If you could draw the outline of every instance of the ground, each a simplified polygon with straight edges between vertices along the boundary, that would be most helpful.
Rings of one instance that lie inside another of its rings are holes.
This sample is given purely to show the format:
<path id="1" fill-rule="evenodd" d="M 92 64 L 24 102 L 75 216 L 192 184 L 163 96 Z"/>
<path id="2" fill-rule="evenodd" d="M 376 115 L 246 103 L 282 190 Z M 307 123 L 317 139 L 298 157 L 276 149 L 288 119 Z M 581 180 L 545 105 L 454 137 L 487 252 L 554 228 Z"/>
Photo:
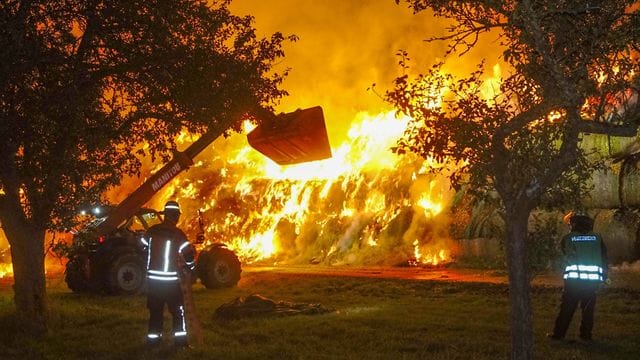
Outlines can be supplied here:
<path id="1" fill-rule="evenodd" d="M 199 284 L 193 286 L 198 316 L 203 324 L 205 345 L 186 350 L 173 351 L 169 339 L 159 351 L 148 352 L 144 345 L 147 316 L 144 295 L 126 297 L 104 296 L 70 293 L 60 275 L 48 278 L 51 332 L 43 341 L 29 341 L 16 334 L 10 283 L 0 283 L 0 358 L 5 359 L 213 359 L 487 359 L 506 358 L 509 352 L 508 293 L 505 273 L 465 269 L 381 268 L 359 268 L 303 266 L 270 268 L 245 268 L 238 287 L 208 291 Z M 614 283 L 600 292 L 596 313 L 595 344 L 589 345 L 576 341 L 579 318 L 577 313 L 566 342 L 549 342 L 545 336 L 552 326 L 559 304 L 561 290 L 559 274 L 549 274 L 535 279 L 532 293 L 534 308 L 534 329 L 536 340 L 536 358 L 549 359 L 636 359 L 640 345 L 637 331 L 640 320 L 640 275 L 636 272 L 613 272 Z M 328 314 L 254 318 L 225 322 L 214 319 L 215 309 L 239 296 L 244 296 L 257 293 L 275 300 L 317 303 L 334 310 Z"/>

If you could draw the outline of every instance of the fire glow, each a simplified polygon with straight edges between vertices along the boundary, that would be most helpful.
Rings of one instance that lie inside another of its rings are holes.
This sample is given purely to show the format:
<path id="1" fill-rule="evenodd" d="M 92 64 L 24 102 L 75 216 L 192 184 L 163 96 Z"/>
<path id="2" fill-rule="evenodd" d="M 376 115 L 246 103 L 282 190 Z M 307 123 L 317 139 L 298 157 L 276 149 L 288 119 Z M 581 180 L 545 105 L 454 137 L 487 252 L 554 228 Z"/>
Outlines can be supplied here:
<path id="1" fill-rule="evenodd" d="M 192 167 L 165 186 L 148 205 L 158 209 L 169 199 L 178 199 L 185 213 L 182 225 L 192 239 L 198 231 L 196 213 L 200 209 L 206 222 L 204 247 L 214 242 L 222 242 L 235 251 L 243 263 L 280 264 L 318 263 L 329 265 L 409 265 L 413 266 L 438 265 L 452 261 L 456 249 L 455 242 L 449 237 L 447 213 L 453 194 L 447 179 L 447 165 L 410 154 L 396 154 L 391 151 L 406 130 L 410 119 L 396 117 L 393 111 L 373 115 L 362 112 L 355 117 L 344 141 L 333 142 L 332 159 L 280 167 L 249 146 L 243 133 L 219 139 L 199 157 Z M 12 265 L 0 263 L 0 278 L 12 276 Z M 196 138 L 185 133 L 176 140 L 184 147 Z M 487 79 L 495 90 L 500 67 L 494 67 L 494 77 Z M 248 133 L 254 126 L 248 123 L 243 127 Z M 125 186 L 118 191 L 125 193 L 133 189 Z M 433 175 L 432 169 L 437 169 L 440 174 Z M 164 164 L 156 164 L 156 170 Z"/>
<path id="2" fill-rule="evenodd" d="M 207 224 L 205 231 L 207 242 L 224 242 L 237 253 L 243 263 L 306 263 L 374 265 L 395 265 L 409 262 L 414 265 L 436 265 L 451 260 L 452 243 L 447 234 L 445 217 L 441 215 L 448 205 L 453 194 L 445 177 L 428 174 L 428 168 L 440 165 L 410 154 L 398 155 L 390 150 L 404 133 L 410 119 L 395 117 L 394 111 L 375 115 L 361 113 L 354 119 L 345 140 L 333 147 L 333 157 L 326 160 L 280 167 L 251 148 L 241 134 L 216 141 L 211 150 L 206 151 L 194 167 L 170 183 L 155 199 L 155 204 L 161 204 L 169 198 L 177 198 L 186 213 L 201 211 Z M 187 219 L 186 232 L 195 233 L 194 219 Z"/>
<path id="3" fill-rule="evenodd" d="M 6 276 L 12 276 L 13 274 L 13 268 L 12 264 L 8 263 L 0 263 L 0 278 L 4 278 Z"/>

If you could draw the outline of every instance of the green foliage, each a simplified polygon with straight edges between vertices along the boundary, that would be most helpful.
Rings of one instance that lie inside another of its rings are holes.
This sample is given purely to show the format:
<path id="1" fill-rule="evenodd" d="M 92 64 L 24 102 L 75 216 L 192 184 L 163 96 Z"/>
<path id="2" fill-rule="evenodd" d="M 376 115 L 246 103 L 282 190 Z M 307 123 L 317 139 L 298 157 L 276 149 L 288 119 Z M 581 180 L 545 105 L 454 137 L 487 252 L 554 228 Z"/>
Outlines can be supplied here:
<path id="1" fill-rule="evenodd" d="M 560 251 L 559 245 L 562 235 L 562 230 L 559 225 L 559 221 L 551 217 L 546 217 L 534 214 L 532 216 L 534 225 L 529 230 L 527 240 L 527 254 L 531 278 L 547 270 L 553 269 L 557 269 L 562 255 Z"/>
<path id="2" fill-rule="evenodd" d="M 228 9 L 229 0 L 212 1 L 164 0 L 103 1 L 56 0 L 52 1 L 5 1 L 0 7 L 0 116 L 0 189 L 0 215 L 21 210 L 25 221 L 39 229 L 62 229 L 73 224 L 73 216 L 81 203 L 94 203 L 106 189 L 119 183 L 124 175 L 138 173 L 141 165 L 140 158 L 146 155 L 168 157 L 175 148 L 174 137 L 182 131 L 201 132 L 209 128 L 238 130 L 243 116 L 270 106 L 287 92 L 278 88 L 287 71 L 277 72 L 272 67 L 283 55 L 282 42 L 296 39 L 276 33 L 269 38 L 258 38 L 252 25 L 252 18 L 233 16 Z"/>
<path id="3" fill-rule="evenodd" d="M 557 1 L 553 0 L 457 1 L 429 0 L 405 0 L 415 12 L 430 9 L 437 16 L 449 20 L 448 34 L 429 40 L 447 40 L 447 55 L 477 47 L 481 35 L 491 31 L 498 36 L 502 58 L 508 67 L 497 91 L 483 91 L 483 65 L 465 78 L 457 79 L 443 72 L 441 63 L 414 78 L 404 75 L 396 79 L 393 90 L 386 92 L 386 98 L 399 112 L 410 116 L 413 120 L 396 151 L 408 151 L 461 165 L 450 178 L 455 187 L 467 183 L 472 190 L 486 193 L 485 199 L 498 199 L 506 225 L 505 240 L 512 295 L 512 359 L 532 359 L 534 344 L 532 334 L 527 249 L 527 221 L 532 210 L 541 205 L 548 206 L 569 199 L 580 199 L 585 193 L 590 165 L 580 143 L 580 133 L 595 133 L 631 137 L 636 135 L 640 119 L 640 106 L 637 100 L 640 94 L 640 57 L 634 56 L 640 48 L 640 10 L 635 1 L 621 0 L 588 2 L 580 0 Z M 407 72 L 407 55 L 401 52 L 400 67 Z M 545 252 L 529 244 L 530 250 Z M 493 197 L 491 189 L 500 196 Z"/>
<path id="4" fill-rule="evenodd" d="M 480 198 L 500 204 L 500 199 L 494 196 L 495 184 L 502 184 L 503 194 L 514 195 L 523 190 L 538 191 L 540 179 L 548 175 L 549 165 L 562 156 L 562 140 L 565 128 L 556 122 L 545 121 L 543 116 L 536 123 L 516 130 L 504 139 L 504 148 L 495 145 L 495 136 L 523 110 L 534 105 L 520 103 L 514 106 L 514 99 L 531 98 L 526 92 L 535 90 L 517 78 L 507 79 L 502 85 L 500 94 L 490 99 L 485 98 L 483 81 L 484 66 L 480 64 L 477 71 L 466 78 L 456 80 L 453 76 L 442 71 L 443 63 L 439 63 L 412 81 L 405 75 L 396 79 L 394 90 L 387 93 L 387 99 L 400 110 L 413 118 L 407 131 L 394 150 L 399 153 L 413 152 L 458 165 L 458 169 L 450 178 L 454 187 L 459 188 L 464 185 L 469 192 Z M 577 156 L 574 162 L 563 171 L 561 176 L 554 179 L 540 196 L 538 204 L 548 208 L 578 206 L 580 198 L 589 190 L 586 181 L 592 171 L 602 166 L 601 159 L 576 147 Z M 448 89 L 441 99 L 442 89 Z M 441 106 L 428 106 L 441 102 Z"/>
<path id="5" fill-rule="evenodd" d="M 527 262 L 531 279 L 540 274 L 552 270 L 557 270 L 561 267 L 562 255 L 559 248 L 560 239 L 565 231 L 560 224 L 558 218 L 548 216 L 548 214 L 540 213 L 534 213 L 530 222 L 531 225 L 528 230 L 526 242 L 527 246 Z M 504 226 L 492 227 L 494 228 L 488 232 L 494 235 L 499 243 L 499 251 L 477 256 L 468 255 L 456 259 L 454 266 L 467 268 L 490 269 L 498 270 L 502 271 L 507 270 L 506 253 L 505 248 Z M 479 241 L 489 241 L 489 239 L 483 239 Z M 469 241 L 463 239 L 460 241 Z"/>
<path id="6" fill-rule="evenodd" d="M 600 2 L 596 5 L 586 5 L 581 1 L 480 1 L 474 2 L 408 1 L 409 5 L 417 12 L 431 7 L 435 14 L 453 20 L 447 35 L 429 40 L 449 40 L 449 55 L 461 49 L 463 53 L 477 45 L 480 34 L 494 29 L 498 31 L 504 59 L 510 67 L 498 89 L 486 89 L 483 63 L 467 77 L 457 78 L 443 72 L 441 62 L 417 77 L 402 75 L 395 80 L 393 90 L 387 92 L 386 99 L 401 112 L 413 118 L 410 126 L 397 148 L 398 152 L 413 152 L 458 164 L 465 162 L 451 178 L 454 187 L 468 183 L 474 191 L 497 190 L 500 201 L 510 210 L 518 209 L 529 211 L 538 206 L 555 206 L 583 196 L 587 190 L 585 182 L 594 166 L 599 166 L 598 158 L 587 161 L 588 154 L 579 147 L 580 133 L 589 132 L 628 136 L 634 136 L 640 119 L 640 108 L 637 104 L 640 62 L 637 57 L 628 55 L 640 46 L 640 37 L 635 26 L 640 15 L 637 9 L 627 8 L 629 1 Z M 408 72 L 408 55 L 400 51 L 399 65 Z"/>

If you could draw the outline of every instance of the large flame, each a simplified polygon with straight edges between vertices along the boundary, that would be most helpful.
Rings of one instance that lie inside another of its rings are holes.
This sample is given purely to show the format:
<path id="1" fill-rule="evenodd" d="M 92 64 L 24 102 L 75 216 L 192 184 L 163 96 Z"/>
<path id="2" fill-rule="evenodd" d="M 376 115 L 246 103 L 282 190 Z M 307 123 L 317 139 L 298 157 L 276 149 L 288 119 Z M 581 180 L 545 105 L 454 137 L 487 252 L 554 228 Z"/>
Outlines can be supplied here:
<path id="1" fill-rule="evenodd" d="M 398 74 L 396 49 L 406 49 L 411 55 L 426 54 L 424 58 L 412 58 L 417 70 L 429 68 L 444 51 L 444 44 L 426 43 L 422 39 L 437 35 L 447 26 L 446 21 L 433 18 L 429 12 L 413 14 L 411 10 L 388 1 L 339 1 L 314 2 L 313 6 L 301 6 L 294 0 L 275 0 L 267 2 L 236 0 L 231 5 L 234 12 L 254 15 L 259 33 L 268 35 L 276 31 L 300 36 L 299 40 L 285 49 L 287 56 L 279 66 L 292 69 L 283 86 L 293 95 L 283 100 L 282 109 L 323 105 L 334 156 L 329 160 L 280 168 L 248 146 L 242 134 L 218 140 L 196 160 L 195 165 L 164 188 L 147 206 L 160 208 L 167 199 L 174 198 L 180 201 L 184 210 L 182 225 L 192 237 L 197 233 L 196 210 L 202 209 L 208 242 L 223 241 L 239 253 L 244 262 L 267 261 L 274 263 L 291 262 L 310 262 L 365 264 L 398 264 L 411 259 L 417 264 L 428 263 L 436 264 L 450 259 L 453 248 L 446 230 L 448 209 L 452 195 L 446 177 L 430 175 L 428 169 L 440 164 L 410 155 L 396 155 L 389 151 L 404 130 L 408 119 L 395 119 L 381 104 L 380 98 L 375 92 L 363 90 L 377 82 L 383 90 Z M 481 58 L 497 59 L 496 41 L 469 52 L 464 63 L 457 60 L 446 69 L 462 74 L 472 71 Z M 118 203 L 140 183 L 140 179 L 128 178 L 104 197 Z M 146 164 L 143 173 L 147 175 L 162 164 Z M 486 97 L 494 95 L 496 82 L 487 84 Z M 185 133 L 178 141 L 187 143 L 195 139 Z M 500 76 L 499 65 L 493 68 L 494 79 Z M 9 271 L 11 266 L 3 264 L 3 271 Z"/>
<path id="2" fill-rule="evenodd" d="M 451 255 L 451 243 L 446 232 L 446 217 L 439 216 L 449 205 L 452 194 L 445 176 L 436 176 L 427 172 L 430 167 L 438 165 L 431 159 L 422 159 L 410 154 L 396 155 L 391 150 L 406 129 L 409 118 L 395 118 L 393 111 L 374 115 L 360 113 L 354 120 L 345 140 L 334 146 L 332 159 L 282 167 L 277 165 L 251 148 L 242 135 L 218 140 L 193 168 L 168 185 L 156 198 L 157 207 L 170 198 L 177 198 L 189 214 L 200 210 L 208 224 L 205 231 L 210 242 L 223 242 L 236 252 L 245 264 L 258 261 L 281 262 L 322 262 L 330 264 L 398 264 L 412 259 L 421 264 L 436 264 L 449 260 Z M 186 226 L 194 231 L 193 221 Z"/>
<path id="3" fill-rule="evenodd" d="M 201 211 L 207 224 L 205 230 L 208 240 L 205 247 L 214 242 L 223 242 L 233 249 L 245 264 L 260 261 L 272 263 L 319 262 L 330 264 L 437 264 L 451 260 L 452 244 L 446 233 L 446 217 L 439 216 L 448 206 L 452 194 L 445 176 L 427 174 L 430 167 L 443 165 L 408 154 L 399 156 L 390 150 L 406 130 L 409 118 L 395 118 L 393 111 L 375 115 L 360 113 L 354 119 L 345 139 L 333 148 L 333 157 L 327 160 L 282 167 L 269 160 L 249 146 L 243 134 L 217 140 L 196 162 L 193 167 L 166 186 L 154 199 L 154 207 L 159 208 L 170 198 L 178 198 L 184 210 L 187 232 L 193 237 L 196 231 L 196 210 Z M 0 278 L 12 275 L 12 265 L 0 262 Z M 185 134 L 176 140 L 185 145 L 195 138 Z"/>
<path id="4" fill-rule="evenodd" d="M 13 275 L 13 268 L 11 262 L 10 251 L 7 239 L 5 237 L 4 233 L 0 227 L 0 278 L 8 277 Z"/>
<path id="5" fill-rule="evenodd" d="M 4 278 L 6 276 L 12 276 L 13 272 L 13 268 L 12 264 L 8 263 L 4 263 L 0 264 L 0 278 Z"/>

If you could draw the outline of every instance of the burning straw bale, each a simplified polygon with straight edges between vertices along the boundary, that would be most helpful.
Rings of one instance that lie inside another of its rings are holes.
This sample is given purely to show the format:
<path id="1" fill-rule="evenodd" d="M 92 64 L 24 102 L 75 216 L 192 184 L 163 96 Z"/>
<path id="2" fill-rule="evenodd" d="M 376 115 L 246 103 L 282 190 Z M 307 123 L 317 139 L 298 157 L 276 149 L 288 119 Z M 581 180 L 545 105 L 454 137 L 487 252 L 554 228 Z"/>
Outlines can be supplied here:
<path id="1" fill-rule="evenodd" d="M 312 315 L 323 314 L 335 311 L 335 310 L 326 308 L 320 304 L 306 303 L 297 303 L 285 301 L 275 301 L 258 294 L 253 294 L 246 297 L 238 297 L 231 301 L 217 308 L 214 315 L 214 319 L 225 321 L 234 320 L 251 317 L 286 316 L 305 314 L 306 315 Z"/>

